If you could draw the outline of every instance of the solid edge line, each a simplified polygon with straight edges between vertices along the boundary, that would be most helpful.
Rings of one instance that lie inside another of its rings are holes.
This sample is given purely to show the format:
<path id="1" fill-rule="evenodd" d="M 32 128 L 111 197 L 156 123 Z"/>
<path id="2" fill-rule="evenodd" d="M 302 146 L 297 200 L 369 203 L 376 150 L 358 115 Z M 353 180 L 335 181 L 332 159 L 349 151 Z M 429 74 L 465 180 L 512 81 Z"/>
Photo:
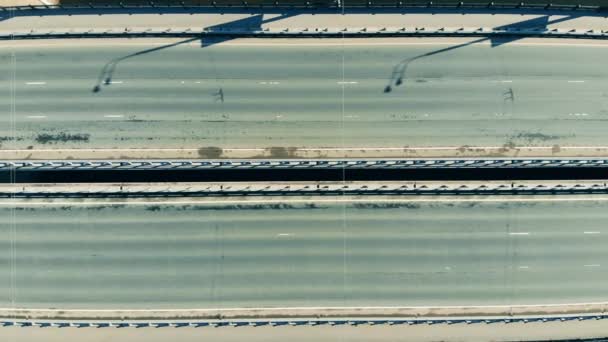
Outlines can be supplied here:
<path id="1" fill-rule="evenodd" d="M 581 303 L 570 303 L 560 304 L 556 303 L 544 304 L 527 304 L 495 305 L 451 306 L 371 306 L 317 307 L 264 307 L 258 308 L 254 307 L 234 308 L 183 309 L 42 309 L 20 308 L 0 308 L 0 311 L 35 312 L 33 311 L 48 312 L 113 312 L 117 313 L 130 312 L 211 312 L 252 311 L 294 310 L 356 310 L 405 310 L 428 309 L 486 309 L 497 308 L 501 309 L 510 308 L 521 308 L 560 307 L 608 305 L 608 302 L 583 302 Z"/>

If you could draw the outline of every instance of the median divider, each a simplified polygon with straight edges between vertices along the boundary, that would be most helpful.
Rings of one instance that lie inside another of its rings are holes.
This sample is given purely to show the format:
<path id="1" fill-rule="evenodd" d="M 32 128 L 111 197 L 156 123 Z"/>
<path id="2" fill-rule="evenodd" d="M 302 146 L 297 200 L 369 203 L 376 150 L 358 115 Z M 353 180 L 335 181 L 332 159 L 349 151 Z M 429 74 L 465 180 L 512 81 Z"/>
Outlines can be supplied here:
<path id="1" fill-rule="evenodd" d="M 608 314 L 594 314 L 592 315 L 537 316 L 509 317 L 475 318 L 431 318 L 427 319 L 411 318 L 371 319 L 300 319 L 246 320 L 221 320 L 199 321 L 143 321 L 123 322 L 109 321 L 105 322 L 97 321 L 57 321 L 53 320 L 45 321 L 11 320 L 0 320 L 0 327 L 14 327 L 63 328 L 181 328 L 187 327 L 202 328 L 241 327 L 257 327 L 268 326 L 273 327 L 296 326 L 356 326 L 367 325 L 371 326 L 384 325 L 430 325 L 441 324 L 450 325 L 461 324 L 465 325 L 476 324 L 518 324 L 577 321 L 596 320 L 603 320 L 608 319 Z"/>
<path id="2" fill-rule="evenodd" d="M 459 182 L 453 181 L 411 182 L 293 182 L 289 183 L 281 182 L 250 183 L 233 182 L 217 183 L 127 184 L 87 184 L 83 185 L 65 184 L 14 184 L 0 185 L 0 198 L 14 199 L 19 198 L 29 199 L 34 198 L 140 198 L 185 197 L 268 196 L 341 196 L 347 195 L 356 196 L 399 195 L 403 196 L 412 195 L 441 195 L 452 196 L 483 195 L 541 195 L 608 194 L 608 187 L 605 182 L 595 181 L 571 181 L 539 182 L 532 181 L 514 182 L 493 182 L 477 181 Z"/>
<path id="3" fill-rule="evenodd" d="M 460 159 L 448 158 L 431 159 L 427 158 L 409 158 L 407 159 L 275 159 L 261 160 L 257 159 L 228 160 L 214 159 L 206 160 L 82 160 L 59 161 L 47 160 L 41 161 L 31 160 L 0 161 L 0 171 L 46 171 L 69 170 L 190 170 L 213 169 L 346 169 L 414 169 L 445 168 L 453 169 L 468 168 L 554 168 L 558 167 L 577 168 L 608 168 L 608 159 L 604 158 L 584 159 L 540 158 L 464 158 Z"/>

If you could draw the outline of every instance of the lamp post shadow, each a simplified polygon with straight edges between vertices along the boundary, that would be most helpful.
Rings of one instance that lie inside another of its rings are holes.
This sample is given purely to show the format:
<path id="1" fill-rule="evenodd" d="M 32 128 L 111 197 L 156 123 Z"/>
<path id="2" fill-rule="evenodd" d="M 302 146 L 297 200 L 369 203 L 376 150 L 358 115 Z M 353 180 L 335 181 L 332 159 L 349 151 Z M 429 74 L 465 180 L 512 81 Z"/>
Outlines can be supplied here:
<path id="1" fill-rule="evenodd" d="M 410 64 L 415 61 L 421 59 L 446 52 L 479 43 L 489 41 L 492 48 L 526 38 L 519 35 L 514 35 L 510 36 L 507 35 L 498 37 L 497 36 L 483 37 L 475 40 L 422 54 L 402 60 L 398 64 L 394 66 L 390 76 L 388 82 L 383 91 L 385 93 L 393 92 L 394 88 L 402 85 L 407 75 L 407 70 Z M 548 25 L 550 25 L 580 17 L 580 14 L 575 14 L 552 20 L 549 20 L 549 15 L 539 17 L 510 24 L 494 27 L 495 30 L 510 30 L 533 29 L 546 30 Z"/>

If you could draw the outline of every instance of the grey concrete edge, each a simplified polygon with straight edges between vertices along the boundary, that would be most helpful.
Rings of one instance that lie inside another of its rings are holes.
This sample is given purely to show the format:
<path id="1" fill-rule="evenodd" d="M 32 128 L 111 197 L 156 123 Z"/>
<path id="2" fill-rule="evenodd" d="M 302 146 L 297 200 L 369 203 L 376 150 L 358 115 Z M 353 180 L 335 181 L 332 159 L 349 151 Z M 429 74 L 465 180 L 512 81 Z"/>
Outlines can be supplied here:
<path id="1" fill-rule="evenodd" d="M 316 5 L 310 1 L 303 0 L 299 3 L 293 3 L 285 4 L 280 1 L 276 1 L 271 4 L 248 5 L 246 1 L 242 2 L 241 6 L 223 6 L 214 2 L 209 5 L 161 5 L 139 5 L 133 6 L 121 4 L 117 5 L 103 5 L 97 6 L 91 2 L 87 5 L 80 6 L 74 5 L 46 5 L 42 4 L 14 6 L 0 6 L 0 11 L 17 11 L 64 10 L 169 10 L 252 10 L 260 9 L 275 10 L 324 10 L 328 11 L 347 10 L 369 10 L 414 9 L 467 9 L 476 10 L 481 9 L 504 10 L 548 10 L 571 11 L 585 11 L 589 12 L 602 11 L 605 6 L 573 4 L 554 4 L 547 0 L 546 2 L 541 1 L 534 3 L 521 1 L 510 3 L 495 3 L 491 1 L 456 1 L 452 4 L 436 3 L 422 0 L 412 1 L 395 1 L 394 5 L 384 3 L 378 4 L 371 0 L 357 4 L 348 4 L 344 7 L 337 1 L 321 6 Z"/>
<path id="2" fill-rule="evenodd" d="M 596 39 L 608 39 L 608 30 L 578 29 L 548 29 L 544 28 L 532 29 L 512 29 L 502 30 L 480 27 L 475 28 L 419 27 L 405 27 L 353 28 L 325 27 L 293 29 L 268 29 L 258 30 L 236 29 L 215 29 L 185 28 L 181 29 L 169 28 L 132 29 L 127 27 L 119 29 L 48 30 L 39 30 L 4 32 L 0 32 L 0 40 L 39 39 L 101 38 L 144 38 L 148 37 L 185 38 L 288 38 L 362 38 L 385 37 L 514 37 L 567 38 Z"/>
<path id="3" fill-rule="evenodd" d="M 387 181 L 365 182 L 360 181 L 350 182 L 264 182 L 260 183 L 234 182 L 168 183 L 86 184 L 0 184 L 0 199 L 52 199 L 69 197 L 69 199 L 84 198 L 105 198 L 110 195 L 115 199 L 142 198 L 163 198 L 167 197 L 200 198 L 243 197 L 250 198 L 254 196 L 269 197 L 300 196 L 364 196 L 417 196 L 421 195 L 436 196 L 534 196 L 546 195 L 550 196 L 603 195 L 608 194 L 608 186 L 606 180 L 580 180 L 576 181 L 454 181 Z"/>
<path id="4" fill-rule="evenodd" d="M 435 318 L 502 318 L 532 316 L 537 317 L 591 315 L 605 315 L 608 302 L 576 303 L 570 304 L 473 306 L 415 307 L 294 307 L 276 308 L 245 308 L 223 309 L 165 309 L 135 310 L 35 309 L 6 308 L 0 309 L 0 319 L 53 320 L 57 319 L 72 320 L 177 320 L 200 319 L 304 319 L 311 318 L 320 319 L 346 317 L 351 318 L 365 318 L 374 317 L 378 318 L 405 317 L 422 319 Z"/>

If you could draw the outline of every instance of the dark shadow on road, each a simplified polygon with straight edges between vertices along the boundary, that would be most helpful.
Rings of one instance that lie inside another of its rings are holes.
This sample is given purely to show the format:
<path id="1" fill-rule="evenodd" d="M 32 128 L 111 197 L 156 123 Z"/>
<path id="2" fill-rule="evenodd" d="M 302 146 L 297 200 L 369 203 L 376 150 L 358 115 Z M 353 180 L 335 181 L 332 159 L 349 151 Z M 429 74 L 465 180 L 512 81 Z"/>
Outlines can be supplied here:
<path id="1" fill-rule="evenodd" d="M 568 15 L 558 19 L 549 20 L 550 16 L 544 16 L 509 24 L 495 27 L 494 29 L 499 30 L 511 30 L 526 29 L 547 30 L 549 25 L 551 25 L 570 20 L 576 19 L 582 16 L 578 15 Z M 507 43 L 518 40 L 523 38 L 520 36 L 513 36 L 509 37 L 504 37 L 500 38 L 494 37 L 490 37 L 492 47 L 496 47 L 501 45 Z"/>
<path id="2" fill-rule="evenodd" d="M 144 50 L 113 59 L 104 66 L 98 76 L 97 81 L 92 90 L 93 94 L 101 91 L 103 86 L 107 86 L 112 84 L 112 79 L 119 63 L 128 59 L 155 52 L 199 40 L 201 47 L 206 47 L 233 39 L 233 37 L 228 35 L 224 36 L 219 35 L 212 38 L 198 37 L 192 38 L 161 46 Z M 216 31 L 228 31 L 236 29 L 241 29 L 251 31 L 261 30 L 263 24 L 284 19 L 297 14 L 290 12 L 281 14 L 271 18 L 265 19 L 263 14 L 258 14 L 245 18 L 207 27 L 204 29 Z"/>
<path id="3" fill-rule="evenodd" d="M 189 43 L 201 39 L 197 37 L 184 40 L 178 42 L 144 50 L 138 52 L 114 59 L 109 62 L 104 66 L 99 75 L 96 83 L 92 90 L 95 94 L 100 91 L 102 85 L 111 85 L 113 75 L 118 64 L 119 63 L 127 59 L 143 55 L 165 49 L 180 45 Z"/>
<path id="4" fill-rule="evenodd" d="M 389 84 L 385 87 L 384 92 L 387 93 L 391 92 L 394 86 L 398 86 L 402 85 L 403 81 L 406 76 L 407 69 L 410 63 L 423 58 L 453 50 L 488 40 L 489 39 L 484 37 L 479 39 L 464 43 L 437 50 L 403 60 L 393 68 L 391 76 L 389 80 Z"/>
<path id="5" fill-rule="evenodd" d="M 265 22 L 262 14 L 257 14 L 249 17 L 213 26 L 205 27 L 205 29 L 214 31 L 219 32 L 224 31 L 228 31 L 236 29 L 251 31 L 261 30 L 262 26 Z M 215 36 L 211 38 L 201 39 L 201 47 L 205 47 L 224 42 L 233 39 L 232 37 L 228 36 Z M 279 17 L 282 19 L 287 17 L 291 15 L 280 15 Z M 272 22 L 280 19 L 273 18 Z"/>
<path id="6" fill-rule="evenodd" d="M 474 44 L 489 41 L 493 48 L 525 38 L 525 37 L 518 35 L 504 36 L 497 37 L 493 36 L 480 38 L 475 40 L 460 44 L 437 50 L 416 56 L 405 59 L 398 63 L 393 69 L 388 83 L 384 89 L 384 93 L 388 93 L 392 91 L 394 87 L 402 85 L 406 76 L 408 66 L 413 62 L 420 59 L 464 47 Z M 542 31 L 547 29 L 548 26 L 561 22 L 578 18 L 582 15 L 578 14 L 573 14 L 557 19 L 549 20 L 550 16 L 548 15 L 518 22 L 510 24 L 494 27 L 495 30 L 513 30 L 530 29 Z"/>

